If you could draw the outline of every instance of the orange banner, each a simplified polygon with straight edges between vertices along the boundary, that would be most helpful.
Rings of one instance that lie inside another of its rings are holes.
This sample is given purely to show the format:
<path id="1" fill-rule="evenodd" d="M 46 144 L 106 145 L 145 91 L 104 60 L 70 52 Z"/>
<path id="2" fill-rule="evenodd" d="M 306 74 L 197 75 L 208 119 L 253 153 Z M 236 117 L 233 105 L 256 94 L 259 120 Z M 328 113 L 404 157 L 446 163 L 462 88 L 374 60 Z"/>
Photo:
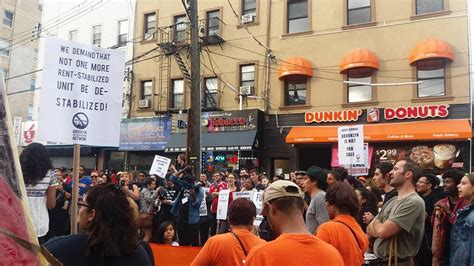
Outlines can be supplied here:
<path id="1" fill-rule="evenodd" d="M 364 137 L 366 141 L 398 141 L 421 140 L 444 140 L 467 139 L 471 138 L 472 134 L 471 126 L 468 120 L 439 120 L 435 121 L 426 121 L 386 124 L 364 124 Z M 317 126 L 311 127 L 293 127 L 288 134 L 286 138 L 286 143 L 328 143 L 337 142 L 338 137 L 337 133 L 338 126 Z"/>
<path id="2" fill-rule="evenodd" d="M 201 249 L 200 247 L 185 247 L 175 246 L 156 244 L 150 244 L 153 254 L 156 266 L 186 266 L 190 265 L 193 260 L 197 255 Z"/>

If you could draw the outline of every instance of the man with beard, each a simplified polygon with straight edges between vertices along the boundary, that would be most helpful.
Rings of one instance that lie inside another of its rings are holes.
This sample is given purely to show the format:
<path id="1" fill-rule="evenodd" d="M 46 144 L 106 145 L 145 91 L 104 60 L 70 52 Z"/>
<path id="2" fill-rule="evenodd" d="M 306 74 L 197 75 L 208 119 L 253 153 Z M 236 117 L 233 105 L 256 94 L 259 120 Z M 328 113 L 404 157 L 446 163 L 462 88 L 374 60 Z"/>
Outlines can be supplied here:
<path id="1" fill-rule="evenodd" d="M 424 227 L 425 211 L 424 200 L 415 192 L 415 185 L 421 173 L 420 168 L 412 162 L 405 160 L 398 161 L 390 173 L 391 180 L 390 185 L 396 188 L 399 195 L 391 199 L 384 205 L 380 213 L 372 220 L 367 229 L 369 235 L 376 238 L 374 244 L 374 252 L 378 259 L 380 265 L 389 264 L 393 261 L 400 266 L 410 265 L 414 265 L 413 257 L 417 254 L 423 237 Z"/>

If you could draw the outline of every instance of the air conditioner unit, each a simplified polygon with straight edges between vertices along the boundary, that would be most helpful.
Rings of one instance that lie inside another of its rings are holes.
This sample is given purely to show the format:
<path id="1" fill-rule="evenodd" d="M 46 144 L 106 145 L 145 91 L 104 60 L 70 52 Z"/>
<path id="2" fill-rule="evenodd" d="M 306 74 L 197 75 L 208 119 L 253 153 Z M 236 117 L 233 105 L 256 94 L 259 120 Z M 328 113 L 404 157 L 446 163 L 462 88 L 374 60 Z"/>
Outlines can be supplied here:
<path id="1" fill-rule="evenodd" d="M 139 100 L 139 108 L 148 108 L 150 107 L 151 103 L 150 99 L 142 99 L 144 100 Z"/>
<path id="2" fill-rule="evenodd" d="M 241 86 L 240 89 L 240 94 L 245 96 L 246 95 L 253 95 L 254 93 L 254 87 L 252 86 Z"/>
<path id="3" fill-rule="evenodd" d="M 241 19 L 242 23 L 250 23 L 254 21 L 254 15 L 252 14 L 244 14 L 246 15 L 242 15 Z"/>

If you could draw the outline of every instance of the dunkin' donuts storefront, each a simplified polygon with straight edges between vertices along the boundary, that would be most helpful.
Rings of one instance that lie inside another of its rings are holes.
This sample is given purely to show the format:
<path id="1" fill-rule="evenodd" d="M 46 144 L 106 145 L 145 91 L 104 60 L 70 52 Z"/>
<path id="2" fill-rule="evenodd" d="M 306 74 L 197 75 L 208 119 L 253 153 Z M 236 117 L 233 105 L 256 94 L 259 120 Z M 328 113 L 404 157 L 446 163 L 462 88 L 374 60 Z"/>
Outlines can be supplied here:
<path id="1" fill-rule="evenodd" d="M 425 169 L 432 169 L 436 172 L 440 173 L 449 168 L 457 168 L 470 171 L 470 152 L 472 132 L 468 115 L 469 106 L 461 104 L 455 105 L 441 104 L 439 105 L 405 106 L 379 109 L 375 108 L 317 112 L 308 112 L 304 114 L 304 125 L 292 127 L 285 139 L 287 144 L 292 144 L 296 149 L 296 167 L 304 169 L 314 162 L 314 155 L 325 159 L 318 160 L 322 167 L 328 168 L 338 166 L 337 149 L 337 130 L 339 126 L 346 125 L 363 124 L 368 156 L 367 168 L 371 169 L 380 162 L 395 162 L 405 158 L 409 158 Z"/>

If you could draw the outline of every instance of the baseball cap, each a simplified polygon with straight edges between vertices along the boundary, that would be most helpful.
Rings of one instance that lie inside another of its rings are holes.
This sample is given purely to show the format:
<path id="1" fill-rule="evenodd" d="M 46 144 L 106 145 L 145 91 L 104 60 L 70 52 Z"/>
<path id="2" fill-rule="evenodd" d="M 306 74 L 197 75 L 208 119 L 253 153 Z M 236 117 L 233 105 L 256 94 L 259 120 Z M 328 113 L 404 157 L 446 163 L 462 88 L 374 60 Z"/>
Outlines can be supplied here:
<path id="1" fill-rule="evenodd" d="M 300 188 L 294 183 L 290 181 L 284 180 L 279 180 L 270 184 L 270 186 L 265 190 L 263 199 L 263 203 L 269 202 L 269 201 L 280 198 L 285 197 L 298 197 L 302 198 L 302 194 Z"/>
<path id="2" fill-rule="evenodd" d="M 318 187 L 324 190 L 325 190 L 328 185 L 326 179 L 327 181 L 327 172 L 323 169 L 317 166 L 312 166 L 306 171 L 306 175 L 310 176 L 312 180 L 313 179 L 317 179 L 316 180 L 318 183 Z"/>

